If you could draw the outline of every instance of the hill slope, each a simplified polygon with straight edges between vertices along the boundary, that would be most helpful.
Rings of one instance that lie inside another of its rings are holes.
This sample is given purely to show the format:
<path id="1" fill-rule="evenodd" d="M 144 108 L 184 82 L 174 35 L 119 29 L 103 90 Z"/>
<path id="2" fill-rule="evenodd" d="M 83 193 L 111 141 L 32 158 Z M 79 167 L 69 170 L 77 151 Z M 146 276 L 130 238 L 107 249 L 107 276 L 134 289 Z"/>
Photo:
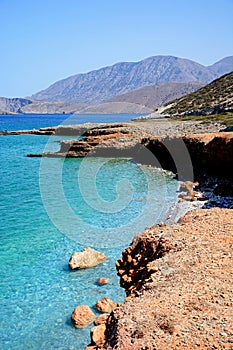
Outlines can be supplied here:
<path id="1" fill-rule="evenodd" d="M 178 98 L 201 88 L 204 84 L 197 82 L 182 83 L 172 82 L 165 83 L 160 83 L 155 85 L 142 87 L 142 88 L 114 97 L 107 102 L 125 102 L 138 104 L 154 110 L 160 106 L 176 98 Z"/>
<path id="2" fill-rule="evenodd" d="M 206 67 L 200 64 L 190 60 L 171 56 L 154 56 L 138 62 L 128 62 L 118 63 L 112 66 L 103 68 L 84 74 L 75 75 L 59 81 L 55 83 L 46 89 L 33 95 L 33 99 L 39 100 L 60 101 L 65 101 L 75 103 L 97 104 L 105 101 L 117 95 L 125 93 L 146 86 L 154 85 L 160 82 L 169 82 L 173 81 L 180 82 L 184 82 L 199 81 L 204 83 L 208 83 L 220 75 L 216 72 L 226 64 L 224 59 L 215 66 Z M 227 73 L 229 70 L 223 72 Z"/>
<path id="3" fill-rule="evenodd" d="M 186 96 L 179 99 L 175 100 L 168 104 L 162 107 L 160 113 L 170 115 L 202 115 L 217 114 L 231 110 L 233 110 L 233 71 L 215 80 L 209 84 L 202 88 Z"/>
<path id="4" fill-rule="evenodd" d="M 107 101 L 97 105 L 91 105 L 80 111 L 77 112 L 82 113 L 103 113 L 101 114 L 110 113 L 130 113 L 147 114 L 152 112 L 162 105 L 174 99 L 174 98 L 178 98 L 194 91 L 198 90 L 204 84 L 198 82 L 184 83 L 168 82 L 166 83 L 160 83 L 155 85 L 142 87 L 142 88 L 114 97 Z"/>

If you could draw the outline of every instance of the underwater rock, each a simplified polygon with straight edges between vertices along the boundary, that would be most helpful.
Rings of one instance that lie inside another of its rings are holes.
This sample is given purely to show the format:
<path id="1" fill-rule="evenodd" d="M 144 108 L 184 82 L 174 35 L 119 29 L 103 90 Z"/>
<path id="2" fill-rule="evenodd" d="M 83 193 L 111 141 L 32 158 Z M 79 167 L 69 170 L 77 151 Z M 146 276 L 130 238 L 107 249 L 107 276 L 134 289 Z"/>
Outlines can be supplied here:
<path id="1" fill-rule="evenodd" d="M 106 260 L 106 256 L 102 253 L 97 251 L 96 250 L 89 247 L 85 247 L 82 251 L 83 252 L 74 252 L 71 257 L 69 261 L 69 265 L 70 269 L 77 269 L 93 267 L 101 263 Z"/>

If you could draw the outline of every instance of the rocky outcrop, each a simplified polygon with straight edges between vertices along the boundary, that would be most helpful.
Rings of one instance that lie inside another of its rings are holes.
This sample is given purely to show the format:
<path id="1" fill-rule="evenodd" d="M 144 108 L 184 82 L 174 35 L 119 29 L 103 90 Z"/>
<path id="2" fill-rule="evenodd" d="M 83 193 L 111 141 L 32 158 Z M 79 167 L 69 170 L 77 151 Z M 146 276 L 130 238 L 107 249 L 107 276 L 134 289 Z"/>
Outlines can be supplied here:
<path id="1" fill-rule="evenodd" d="M 71 257 L 69 261 L 69 265 L 70 269 L 79 269 L 93 267 L 105 261 L 106 260 L 106 256 L 101 252 L 99 252 L 89 247 L 87 247 L 82 250 L 82 252 L 74 252 Z"/>
<path id="2" fill-rule="evenodd" d="M 204 173 L 231 178 L 233 177 L 233 170 L 232 166 L 233 162 L 233 132 L 217 132 L 219 133 L 197 134 L 186 135 L 182 137 L 173 136 L 175 137 L 155 138 L 151 137 L 147 139 L 143 139 L 142 142 L 154 155 L 164 169 L 170 170 L 177 174 L 177 168 L 173 157 L 169 150 L 175 149 L 176 159 L 182 160 L 184 157 L 182 141 L 188 150 L 194 172 L 195 178 L 197 178 Z M 189 180 L 187 177 L 187 164 L 183 161 L 180 169 L 180 178 Z"/>
<path id="3" fill-rule="evenodd" d="M 179 179 L 193 181 L 192 167 L 196 180 L 201 174 L 205 173 L 231 179 L 233 176 L 233 170 L 232 166 L 233 160 L 233 132 L 212 132 L 204 133 L 205 128 L 197 123 L 175 123 L 168 121 L 149 123 L 135 123 L 91 125 L 63 126 L 47 128 L 41 128 L 40 130 L 22 131 L 1 131 L 0 135 L 12 135 L 24 133 L 29 133 L 43 135 L 71 135 L 82 136 L 82 139 L 60 141 L 60 150 L 57 152 L 49 152 L 41 154 L 29 154 L 28 157 L 64 157 L 71 158 L 91 156 L 112 157 L 129 157 L 134 158 L 137 162 L 150 164 L 156 166 L 160 166 L 164 169 L 169 170 L 177 174 Z M 220 130 L 220 124 L 214 122 L 214 125 L 207 126 L 208 131 L 216 130 Z M 189 165 L 184 158 L 184 154 L 188 155 L 189 159 Z M 191 129 L 194 133 L 188 134 L 184 132 Z M 194 132 L 196 130 L 202 133 Z M 167 137 L 166 134 L 172 134 Z"/>
<path id="4" fill-rule="evenodd" d="M 213 175 L 217 175 L 227 177 L 232 179 L 233 175 L 233 170 L 232 166 L 233 162 L 233 132 L 222 132 L 220 133 L 203 134 L 197 135 L 193 135 L 187 136 L 183 139 L 186 145 L 191 157 L 193 166 L 197 174 L 201 173 L 206 172 Z"/>
<path id="5" fill-rule="evenodd" d="M 95 319 L 96 317 L 95 315 L 87 305 L 82 305 L 75 307 L 71 317 L 72 322 L 76 329 L 77 328 L 84 328 L 91 324 Z"/>
<path id="6" fill-rule="evenodd" d="M 49 152 L 42 154 L 36 155 L 30 154 L 29 156 L 64 157 L 83 157 L 87 156 L 126 157 L 134 158 L 138 162 L 151 164 L 158 167 L 158 162 L 162 168 L 179 174 L 179 179 L 186 180 L 193 180 L 192 173 L 190 179 L 190 166 L 193 166 L 195 178 L 198 178 L 204 172 L 219 176 L 231 178 L 233 174 L 232 166 L 233 160 L 233 132 L 214 132 L 204 133 L 202 129 L 198 129 L 194 122 L 193 129 L 202 130 L 202 133 L 185 134 L 185 128 L 190 124 L 182 123 L 177 123 L 168 122 L 148 123 L 133 123 L 92 126 L 61 127 L 46 129 L 40 129 L 40 133 L 50 132 L 55 135 L 72 134 L 83 132 L 81 140 L 66 140 L 60 142 L 60 151 L 51 153 Z M 158 136 L 162 126 L 167 125 L 170 129 L 174 124 L 174 129 L 166 131 L 174 135 L 168 136 Z M 184 158 L 185 153 L 190 157 L 188 165 Z M 212 128 L 212 130 L 219 128 L 219 123 Z M 157 127 L 157 136 L 156 133 L 156 125 Z"/>
<path id="7" fill-rule="evenodd" d="M 229 209 L 221 209 L 215 208 L 208 210 L 195 210 L 190 212 L 177 224 L 151 227 L 141 234 L 135 237 L 130 247 L 125 250 L 117 264 L 117 269 L 121 279 L 121 284 L 126 290 L 128 296 L 123 304 L 117 306 L 106 321 L 105 339 L 101 345 L 96 345 L 95 349 L 153 350 L 182 349 L 232 349 L 233 337 L 231 326 L 231 315 L 233 295 L 232 288 L 232 267 L 233 221 L 233 211 Z"/>
<path id="8" fill-rule="evenodd" d="M 166 239 L 160 235 L 164 229 L 163 225 L 156 227 L 156 230 L 147 230 L 146 240 L 144 234 L 138 234 L 134 239 L 131 245 L 123 251 L 122 256 L 116 263 L 118 274 L 120 277 L 120 282 L 121 286 L 125 289 L 127 295 L 133 295 L 138 293 L 141 289 L 145 282 L 149 280 L 151 274 L 155 272 L 152 265 L 150 267 L 150 263 L 157 259 L 161 258 L 171 250 L 177 249 Z"/>

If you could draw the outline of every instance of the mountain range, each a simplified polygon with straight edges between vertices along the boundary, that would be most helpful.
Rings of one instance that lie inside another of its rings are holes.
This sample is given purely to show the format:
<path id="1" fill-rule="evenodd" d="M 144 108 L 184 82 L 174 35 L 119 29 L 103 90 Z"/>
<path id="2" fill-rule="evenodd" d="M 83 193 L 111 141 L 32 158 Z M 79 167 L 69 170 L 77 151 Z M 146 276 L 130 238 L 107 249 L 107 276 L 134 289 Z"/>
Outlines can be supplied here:
<path id="1" fill-rule="evenodd" d="M 12 99 L 0 98 L 0 111 L 30 113 L 145 113 L 149 113 L 165 103 L 190 93 L 196 90 L 224 74 L 231 72 L 233 69 L 233 56 L 224 58 L 210 66 L 204 66 L 196 62 L 186 59 L 170 56 L 153 56 L 138 62 L 124 62 L 116 64 L 83 74 L 78 74 L 56 82 L 44 90 L 24 99 Z"/>
<path id="2" fill-rule="evenodd" d="M 58 101 L 64 101 L 74 103 L 97 104 L 108 100 L 115 96 L 147 86 L 154 85 L 163 82 L 191 82 L 198 81 L 206 84 L 219 77 L 233 70 L 233 56 L 225 58 L 218 62 L 210 66 L 206 67 L 196 62 L 186 59 L 170 56 L 154 56 L 138 62 L 128 62 L 118 63 L 112 66 L 102 68 L 98 70 L 72 76 L 62 80 L 58 81 L 46 89 L 37 93 L 31 97 L 35 100 Z"/>

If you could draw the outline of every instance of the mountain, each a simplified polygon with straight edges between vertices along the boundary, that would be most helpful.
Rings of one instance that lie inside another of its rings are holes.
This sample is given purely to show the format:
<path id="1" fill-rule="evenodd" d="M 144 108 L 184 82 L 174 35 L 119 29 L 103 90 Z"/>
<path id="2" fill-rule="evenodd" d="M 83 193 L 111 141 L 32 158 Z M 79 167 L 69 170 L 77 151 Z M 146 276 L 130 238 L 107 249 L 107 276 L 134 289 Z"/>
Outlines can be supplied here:
<path id="1" fill-rule="evenodd" d="M 165 82 L 154 85 L 146 86 L 141 88 L 112 98 L 107 102 L 125 102 L 132 103 L 145 106 L 150 109 L 154 110 L 160 106 L 174 99 L 178 98 L 201 88 L 205 84 L 198 82 L 180 83 L 174 82 L 170 82 L 164 83 Z"/>
<path id="2" fill-rule="evenodd" d="M 21 110 L 24 113 L 33 113 L 38 114 L 36 113 L 47 114 L 52 114 L 56 113 L 60 114 L 65 113 L 71 114 L 69 113 L 77 113 L 84 109 L 87 105 L 85 104 L 78 104 L 66 102 L 42 101 L 36 101 L 32 100 L 30 104 L 24 106 Z"/>
<path id="3" fill-rule="evenodd" d="M 10 98 L 0 97 L 0 111 L 2 112 L 21 113 L 22 111 L 22 107 L 32 103 L 32 101 L 27 99 L 19 98 Z"/>
<path id="4" fill-rule="evenodd" d="M 212 66 L 206 67 L 200 64 L 190 60 L 171 56 L 154 56 L 138 62 L 128 62 L 118 63 L 112 66 L 106 67 L 83 74 L 78 74 L 56 82 L 48 88 L 33 95 L 32 98 L 36 100 L 57 101 L 64 101 L 74 103 L 97 104 L 104 102 L 115 96 L 146 86 L 154 85 L 163 82 L 190 82 L 199 81 L 206 84 L 220 76 L 222 72 L 227 73 L 233 69 L 229 57 L 226 63 L 224 59 Z"/>
<path id="5" fill-rule="evenodd" d="M 173 101 L 162 107 L 158 112 L 162 114 L 171 115 L 175 116 L 176 115 L 180 116 L 185 115 L 206 115 L 223 113 L 229 111 L 233 112 L 233 71 L 213 81 L 209 84 L 198 90 L 186 96 L 179 99 Z"/>
<path id="6" fill-rule="evenodd" d="M 208 67 L 213 71 L 213 72 L 219 76 L 221 76 L 232 71 L 233 69 L 233 56 L 228 56 L 230 57 L 225 57 L 225 58 L 217 62 L 211 66 Z"/>
<path id="7" fill-rule="evenodd" d="M 96 105 L 92 105 L 80 111 L 80 113 L 134 113 L 145 114 L 153 112 L 156 109 L 167 102 L 180 97 L 197 90 L 205 84 L 197 82 L 185 83 L 166 82 L 168 83 L 160 83 L 155 85 L 142 87 L 142 88 L 117 96 L 103 103 Z"/>
<path id="8" fill-rule="evenodd" d="M 96 105 L 90 105 L 84 109 L 83 108 L 80 112 L 79 110 L 78 113 L 85 114 L 116 114 L 120 113 L 137 114 L 146 114 L 150 113 L 155 109 L 148 108 L 142 105 L 134 103 L 126 102 L 106 102 Z"/>

